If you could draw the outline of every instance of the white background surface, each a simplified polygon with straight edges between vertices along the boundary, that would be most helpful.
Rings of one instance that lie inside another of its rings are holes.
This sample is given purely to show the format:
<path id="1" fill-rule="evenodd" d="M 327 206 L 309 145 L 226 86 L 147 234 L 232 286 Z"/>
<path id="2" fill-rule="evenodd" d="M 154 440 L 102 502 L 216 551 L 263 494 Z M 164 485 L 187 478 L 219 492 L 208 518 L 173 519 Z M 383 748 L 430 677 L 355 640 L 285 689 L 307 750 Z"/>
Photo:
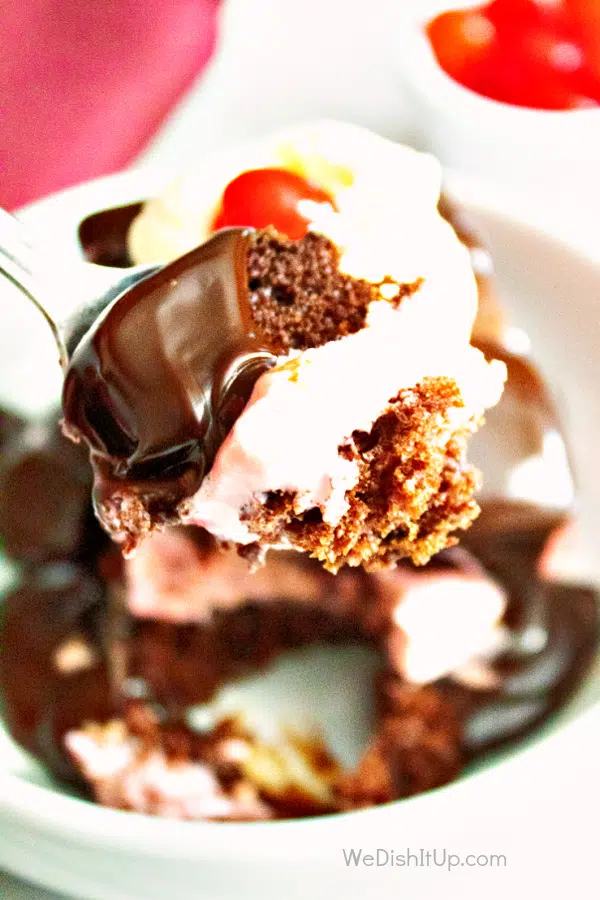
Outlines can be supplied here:
<path id="1" fill-rule="evenodd" d="M 390 137 L 410 138 L 410 124 L 400 78 L 394 66 L 394 34 L 390 27 L 393 8 L 404 0 L 239 0 L 228 0 L 223 15 L 220 50 L 207 75 L 171 118 L 142 161 L 163 163 L 177 169 L 183 164 L 192 164 L 206 149 L 292 121 L 326 115 L 350 120 L 373 128 Z M 574 198 L 570 211 L 553 209 L 551 203 L 538 213 L 541 220 L 600 258 L 596 245 L 598 226 L 596 209 L 586 209 L 585 198 Z M 0 874 L 0 899 L 5 900 L 62 900 L 55 894 L 50 894 Z M 574 894 L 582 898 L 597 896 L 597 885 L 589 884 Z M 566 797 L 563 814 L 578 814 L 572 797 L 569 811 Z M 576 867 L 572 871 L 573 888 L 579 879 Z M 522 206 L 528 198 L 521 196 L 517 202 Z M 556 896 L 544 889 L 545 897 Z M 456 896 L 450 887 L 449 896 Z"/>

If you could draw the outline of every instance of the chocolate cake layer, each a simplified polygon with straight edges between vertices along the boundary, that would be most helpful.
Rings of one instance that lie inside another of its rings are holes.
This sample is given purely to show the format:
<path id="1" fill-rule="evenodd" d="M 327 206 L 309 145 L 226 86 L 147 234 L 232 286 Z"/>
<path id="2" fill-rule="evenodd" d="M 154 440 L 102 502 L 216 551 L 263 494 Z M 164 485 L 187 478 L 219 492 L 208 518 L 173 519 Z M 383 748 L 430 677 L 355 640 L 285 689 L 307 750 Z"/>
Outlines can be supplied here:
<path id="1" fill-rule="evenodd" d="M 403 391 L 390 401 L 389 408 L 376 422 L 369 433 L 355 432 L 350 445 L 344 449 L 345 458 L 358 462 L 360 475 L 357 487 L 347 494 L 349 509 L 337 526 L 325 524 L 316 509 L 300 517 L 294 512 L 294 496 L 271 494 L 265 502 L 247 510 L 246 517 L 255 533 L 271 542 L 282 540 L 309 552 L 334 573 L 345 564 L 377 568 L 408 556 L 417 564 L 424 564 L 436 553 L 457 542 L 456 531 L 467 529 L 480 512 L 473 495 L 479 485 L 479 473 L 466 463 L 466 443 L 471 434 L 470 427 L 456 433 L 448 445 L 439 440 L 449 410 L 462 404 L 454 382 L 432 378 L 413 390 Z"/>
<path id="2" fill-rule="evenodd" d="M 289 240 L 272 230 L 253 234 L 249 248 L 247 264 L 250 308 L 255 325 L 267 338 L 269 350 L 281 356 L 292 350 L 304 350 L 319 346 L 360 330 L 365 326 L 369 304 L 379 298 L 379 286 L 340 272 L 341 253 L 327 237 L 309 232 L 302 240 Z M 398 291 L 393 300 L 395 306 L 418 289 L 418 284 L 395 285 Z"/>

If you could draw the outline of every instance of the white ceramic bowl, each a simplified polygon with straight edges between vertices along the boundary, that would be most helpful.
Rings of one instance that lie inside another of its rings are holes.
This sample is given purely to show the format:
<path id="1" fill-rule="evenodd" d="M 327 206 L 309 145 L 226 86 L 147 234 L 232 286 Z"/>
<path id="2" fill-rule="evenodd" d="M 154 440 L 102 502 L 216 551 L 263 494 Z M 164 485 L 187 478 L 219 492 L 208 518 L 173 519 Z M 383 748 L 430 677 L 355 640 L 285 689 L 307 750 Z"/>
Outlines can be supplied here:
<path id="1" fill-rule="evenodd" d="M 71 896 L 103 900 L 286 900 L 335 897 L 428 898 L 443 896 L 503 898 L 509 885 L 522 897 L 534 890 L 552 898 L 578 875 L 595 874 L 595 831 L 585 825 L 595 814 L 600 786 L 595 739 L 600 727 L 600 672 L 591 678 L 572 706 L 541 735 L 487 763 L 449 787 L 380 809 L 313 820 L 259 824 L 180 823 L 110 810 L 76 799 L 59 788 L 0 731 L 0 866 Z M 600 444 L 600 388 L 596 374 L 600 339 L 597 299 L 600 294 L 600 260 L 587 259 L 505 208 L 503 195 L 476 182 L 450 180 L 450 194 L 474 212 L 487 233 L 497 264 L 500 290 L 513 318 L 530 333 L 543 367 L 562 399 L 582 488 L 582 516 L 592 548 L 600 546 L 600 486 L 596 449 Z M 145 171 L 126 174 L 83 185 L 30 207 L 24 217 L 60 253 L 78 259 L 77 225 L 89 213 L 156 194 L 164 185 L 165 175 Z M 21 389 L 13 374 L 17 362 L 36 387 L 23 395 L 29 408 L 39 408 L 56 398 L 59 385 L 54 352 L 39 353 L 40 344 L 32 339 L 31 346 L 10 358 L 10 339 L 0 349 L 0 399 L 14 398 Z M 399 853 L 432 849 L 458 854 L 505 854 L 507 866 L 441 867 L 346 866 L 343 853 L 351 848 Z M 597 554 L 583 552 L 575 567 L 580 575 L 600 575 Z M 31 313 L 15 297 L 10 319 L 15 328 Z M 66 291 L 63 301 L 64 311 L 74 300 Z M 329 684 L 323 682 L 320 693 L 327 701 Z"/>
<path id="2" fill-rule="evenodd" d="M 423 147 L 432 151 L 447 166 L 536 193 L 541 201 L 566 205 L 571 201 L 600 202 L 600 109 L 569 111 L 543 111 L 521 108 L 491 100 L 463 87 L 447 75 L 438 64 L 423 27 L 433 16 L 441 11 L 483 5 L 484 0 L 422 0 L 418 3 L 399 4 L 394 32 L 397 37 L 393 55 L 408 89 L 418 130 L 417 140 Z"/>

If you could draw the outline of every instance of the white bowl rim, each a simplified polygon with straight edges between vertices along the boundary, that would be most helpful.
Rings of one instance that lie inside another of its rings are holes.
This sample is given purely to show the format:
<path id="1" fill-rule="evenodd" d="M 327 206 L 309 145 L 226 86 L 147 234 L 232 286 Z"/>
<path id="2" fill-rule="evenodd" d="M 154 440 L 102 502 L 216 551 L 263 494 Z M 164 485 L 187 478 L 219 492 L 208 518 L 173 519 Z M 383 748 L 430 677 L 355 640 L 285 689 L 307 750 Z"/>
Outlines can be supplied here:
<path id="1" fill-rule="evenodd" d="M 13 773 L 0 772 L 0 814 L 7 822 L 16 821 L 32 833 L 49 832 L 75 838 L 81 845 L 110 847 L 120 851 L 169 858 L 198 854 L 218 860 L 231 859 L 233 842 L 236 857 L 256 861 L 271 859 L 271 837 L 285 831 L 291 840 L 290 853 L 295 857 L 318 857 L 324 836 L 349 832 L 358 824 L 365 828 L 395 810 L 407 820 L 429 806 L 434 816 L 440 797 L 454 796 L 458 809 L 472 791 L 480 791 L 479 783 L 488 779 L 491 771 L 501 774 L 519 762 L 526 764 L 531 754 L 550 749 L 561 739 L 581 729 L 600 727 L 600 704 L 594 703 L 561 728 L 536 735 L 492 765 L 439 789 L 377 808 L 310 819 L 256 823 L 184 822 L 111 809 L 63 793 L 53 788 L 29 783 Z M 34 227 L 38 219 L 44 220 L 48 209 L 59 205 L 62 213 L 71 217 L 74 225 L 69 252 L 81 257 L 76 225 L 82 218 L 97 211 L 134 202 L 157 193 L 172 177 L 172 173 L 152 167 L 144 167 L 90 181 L 45 198 L 20 210 L 20 216 Z M 557 242 L 584 261 L 600 267 L 600 257 L 582 251 L 576 243 L 557 236 L 553 229 L 543 225 L 542 208 L 518 203 L 516 194 L 479 178 L 446 171 L 446 188 L 458 202 L 503 218 L 543 239 Z M 90 197 L 102 196 L 102 204 L 90 209 Z"/>
<path id="2" fill-rule="evenodd" d="M 215 861 L 231 859 L 234 845 L 236 860 L 242 858 L 258 862 L 272 858 L 272 840 L 288 837 L 293 843 L 281 842 L 295 858 L 319 858 L 324 840 L 330 837 L 350 836 L 358 825 L 361 829 L 374 827 L 393 812 L 402 815 L 404 828 L 410 833 L 410 821 L 435 816 L 441 798 L 453 799 L 455 809 L 469 808 L 469 801 L 474 795 L 483 796 L 491 771 L 499 776 L 506 775 L 507 770 L 531 765 L 531 756 L 557 749 L 569 739 L 571 750 L 581 739 L 588 740 L 600 729 L 600 704 L 596 703 L 566 727 L 534 739 L 519 751 L 493 764 L 493 770 L 482 770 L 436 790 L 370 809 L 305 819 L 250 823 L 186 821 L 172 820 L 103 807 L 91 802 L 63 794 L 53 789 L 24 782 L 17 776 L 0 774 L 0 811 L 5 821 L 16 820 L 31 833 L 52 832 L 84 846 L 103 846 L 126 854 L 131 851 L 139 855 L 166 858 L 203 856 Z"/>

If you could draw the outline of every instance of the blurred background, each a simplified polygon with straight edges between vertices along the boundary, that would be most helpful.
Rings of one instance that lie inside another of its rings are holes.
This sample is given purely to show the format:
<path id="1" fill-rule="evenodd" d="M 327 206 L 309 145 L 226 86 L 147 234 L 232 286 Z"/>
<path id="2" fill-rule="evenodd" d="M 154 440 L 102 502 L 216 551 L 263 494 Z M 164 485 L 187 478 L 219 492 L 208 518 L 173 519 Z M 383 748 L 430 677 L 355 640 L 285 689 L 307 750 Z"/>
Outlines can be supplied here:
<path id="1" fill-rule="evenodd" d="M 1 203 L 10 209 L 79 181 L 116 171 L 141 158 L 177 167 L 181 162 L 193 162 L 207 147 L 301 117 L 331 115 L 351 119 L 392 133 L 402 131 L 403 106 L 386 23 L 401 0 L 376 0 L 368 5 L 331 0 L 313 3 L 302 0 L 170 0 L 107 0 L 94 4 L 81 4 L 74 0 L 6 0 L 0 18 L 7 45 L 13 48 L 0 63 L 0 91 L 4 100 L 0 137 L 2 152 Z"/>
<path id="2" fill-rule="evenodd" d="M 600 179 L 596 175 L 600 146 L 600 0 L 496 0 L 481 7 L 465 0 L 466 13 L 444 15 L 429 35 L 440 66 L 432 67 L 431 45 L 424 49 L 424 25 L 442 11 L 462 5 L 442 0 L 372 0 L 369 4 L 336 0 L 112 0 L 87 5 L 71 0 L 4 0 L 0 13 L 0 25 L 7 52 L 0 63 L 0 93 L 4 101 L 0 130 L 0 204 L 11 210 L 67 186 L 135 164 L 154 164 L 174 171 L 192 164 L 207 150 L 302 118 L 337 117 L 373 128 L 386 136 L 408 140 L 436 151 L 444 163 L 518 186 L 521 203 L 524 192 L 556 226 L 589 243 L 590 224 L 599 224 Z"/>
<path id="3" fill-rule="evenodd" d="M 0 60 L 0 205 L 12 210 L 80 182 L 135 166 L 152 166 L 174 173 L 197 164 L 205 152 L 289 123 L 326 116 L 347 120 L 435 151 L 450 168 L 499 184 L 514 208 L 597 257 L 600 214 L 600 0 L 496 0 L 480 9 L 472 2 L 429 0 L 182 0 L 4 0 L 0 5 L 0 31 L 5 49 Z M 0 875 L 0 898 L 42 898 L 48 895 Z M 426 32 L 437 13 L 466 6 L 469 12 L 445 16 Z"/>

